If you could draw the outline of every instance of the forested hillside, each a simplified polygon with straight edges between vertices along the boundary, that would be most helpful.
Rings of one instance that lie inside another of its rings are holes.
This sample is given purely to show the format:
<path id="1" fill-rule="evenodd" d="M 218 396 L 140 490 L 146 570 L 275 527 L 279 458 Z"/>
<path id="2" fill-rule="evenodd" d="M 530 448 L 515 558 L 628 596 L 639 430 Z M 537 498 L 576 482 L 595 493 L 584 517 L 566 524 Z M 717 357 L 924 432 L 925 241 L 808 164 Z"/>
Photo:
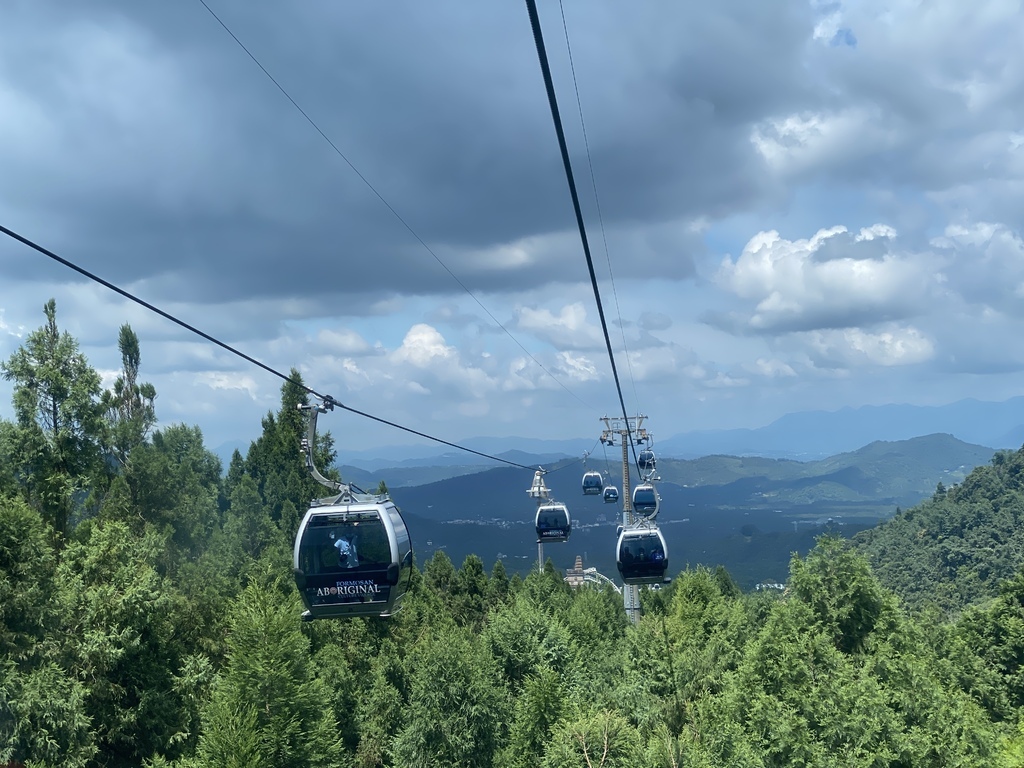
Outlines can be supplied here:
<path id="1" fill-rule="evenodd" d="M 741 593 L 725 570 L 704 568 L 678 574 L 669 588 L 643 591 L 644 616 L 631 626 L 612 588 L 571 590 L 552 567 L 509 578 L 499 561 L 489 574 L 477 556 L 456 566 L 441 552 L 420 565 L 403 609 L 395 618 L 302 623 L 289 560 L 299 513 L 315 491 L 299 455 L 301 386 L 285 383 L 279 412 L 265 416 L 262 436 L 224 472 L 196 426 L 157 427 L 156 392 L 141 381 L 139 341 L 126 325 L 119 339 L 125 369 L 106 393 L 72 337 L 59 331 L 52 302 L 45 323 L 1 369 L 14 386 L 14 421 L 0 424 L 0 760 L 55 767 L 202 766 L 477 766 L 503 768 L 591 766 L 1007 766 L 1024 764 L 1024 734 L 1017 725 L 1024 699 L 1020 672 L 1024 651 L 1024 575 L 1003 582 L 998 597 L 953 619 L 908 613 L 859 554 L 835 539 L 823 539 L 806 558 L 794 557 L 785 594 Z M 316 446 L 323 466 L 334 457 L 329 437 Z"/>
<path id="2" fill-rule="evenodd" d="M 870 561 L 879 577 L 901 595 L 913 607 L 937 606 L 946 611 L 955 611 L 977 601 L 997 594 L 1003 581 L 1012 578 L 1024 562 L 1024 453 L 1023 449 L 995 453 L 990 465 L 977 467 L 960 483 L 947 488 L 940 483 L 932 498 L 911 509 L 898 512 L 892 519 L 854 537 L 854 544 Z"/>

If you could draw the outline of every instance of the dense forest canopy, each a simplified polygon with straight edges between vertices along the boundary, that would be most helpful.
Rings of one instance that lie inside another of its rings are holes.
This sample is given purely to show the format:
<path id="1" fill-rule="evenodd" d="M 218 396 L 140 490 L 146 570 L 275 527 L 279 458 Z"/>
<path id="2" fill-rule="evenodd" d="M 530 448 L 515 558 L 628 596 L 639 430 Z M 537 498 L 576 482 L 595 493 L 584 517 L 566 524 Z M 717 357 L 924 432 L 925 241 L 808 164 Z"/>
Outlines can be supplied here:
<path id="1" fill-rule="evenodd" d="M 316 493 L 297 448 L 304 427 L 296 405 L 306 400 L 297 371 L 282 389 L 281 408 L 263 418 L 263 434 L 225 468 L 205 446 L 198 426 L 157 426 L 157 391 L 141 381 L 142 349 L 130 326 L 119 333 L 123 370 L 107 392 L 72 337 L 60 331 L 53 301 L 44 307 L 45 322 L 0 369 L 14 385 L 14 421 L 0 421 L 0 762 L 69 767 L 172 766 L 494 766 L 498 768 L 593 766 L 959 766 L 1024 764 L 1022 661 L 1024 657 L 1024 579 L 1018 523 L 1024 453 L 1002 454 L 964 480 L 853 543 L 825 537 L 807 557 L 793 556 L 785 593 L 742 593 L 724 569 L 689 569 L 660 591 L 642 590 L 643 617 L 631 625 L 612 587 L 570 589 L 550 563 L 522 578 L 471 556 L 457 566 L 441 552 L 419 566 L 403 610 L 394 618 L 300 623 L 301 606 L 291 575 L 291 547 L 301 512 Z M 321 466 L 333 465 L 333 445 L 328 435 L 315 446 Z"/>
<path id="2" fill-rule="evenodd" d="M 935 606 L 947 612 L 955 612 L 981 600 L 998 595 L 1004 581 L 1014 578 L 1024 559 L 1024 450 L 1014 452 L 1000 451 L 994 455 L 990 465 L 977 467 L 960 484 L 947 488 L 940 483 L 932 497 L 912 509 L 900 511 L 891 519 L 854 537 L 853 543 L 869 560 L 880 579 L 899 594 L 909 606 L 918 609 Z"/>

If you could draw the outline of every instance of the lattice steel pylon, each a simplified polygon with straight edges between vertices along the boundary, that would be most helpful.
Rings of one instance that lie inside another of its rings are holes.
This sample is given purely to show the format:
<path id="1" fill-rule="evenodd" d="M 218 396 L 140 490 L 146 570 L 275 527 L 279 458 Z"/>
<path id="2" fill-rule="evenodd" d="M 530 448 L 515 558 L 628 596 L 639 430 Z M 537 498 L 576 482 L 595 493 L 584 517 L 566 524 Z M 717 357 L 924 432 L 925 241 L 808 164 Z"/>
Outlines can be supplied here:
<path id="1" fill-rule="evenodd" d="M 631 443 L 638 445 L 646 443 L 651 439 L 643 423 L 647 416 L 639 415 L 627 419 L 603 416 L 601 420 L 605 425 L 600 438 L 602 445 L 614 446 L 617 438 L 622 448 L 622 465 L 623 479 L 622 488 L 623 510 L 622 523 L 623 527 L 629 527 L 634 522 L 632 506 L 632 497 L 630 485 L 630 471 L 629 448 Z M 624 584 L 622 590 L 624 606 L 628 617 L 634 624 L 639 621 L 640 614 L 639 591 L 637 586 Z"/>

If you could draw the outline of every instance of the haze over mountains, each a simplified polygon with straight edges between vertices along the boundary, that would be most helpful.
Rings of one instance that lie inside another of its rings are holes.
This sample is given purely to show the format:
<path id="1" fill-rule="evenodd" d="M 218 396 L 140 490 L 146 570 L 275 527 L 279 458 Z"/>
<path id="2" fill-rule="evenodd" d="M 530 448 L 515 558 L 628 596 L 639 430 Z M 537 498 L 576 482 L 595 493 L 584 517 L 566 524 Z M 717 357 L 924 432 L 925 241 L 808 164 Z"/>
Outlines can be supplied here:
<path id="1" fill-rule="evenodd" d="M 968 399 L 942 406 L 887 405 L 846 408 L 834 412 L 814 411 L 787 414 L 764 428 L 690 432 L 656 442 L 663 455 L 687 458 L 719 453 L 802 459 L 814 459 L 854 450 L 874 441 L 896 441 L 936 433 L 947 433 L 965 442 L 999 449 L 1020 447 L 1024 441 L 1024 397 L 1017 397 L 1001 402 L 986 402 Z"/>
<path id="2" fill-rule="evenodd" d="M 948 487 L 961 482 L 974 467 L 989 463 L 995 449 L 1019 448 L 1024 439 L 1024 396 L 1001 402 L 966 400 L 940 407 L 893 405 L 789 414 L 762 428 L 695 432 L 655 439 L 663 507 L 659 521 L 669 541 L 673 569 L 689 564 L 725 565 L 746 589 L 761 581 L 784 581 L 791 552 L 807 552 L 820 532 L 831 527 L 846 538 L 932 496 L 939 481 Z M 531 503 L 525 493 L 531 479 L 530 472 L 467 453 L 432 444 L 365 451 L 339 450 L 338 465 L 345 480 L 370 491 L 383 479 L 408 518 L 420 563 L 443 548 L 457 565 L 472 552 L 489 564 L 502 558 L 509 570 L 524 571 L 537 557 Z M 542 466 L 550 471 L 548 483 L 557 498 L 568 503 L 575 519 L 571 543 L 547 547 L 545 553 L 560 568 L 570 567 L 578 554 L 605 573 L 614 574 L 612 543 L 622 508 L 581 494 L 582 453 L 595 448 L 595 437 L 552 441 L 523 438 L 474 438 L 459 444 L 529 467 Z M 611 483 L 621 485 L 620 451 L 596 449 L 586 467 L 606 472 Z"/>
<path id="3" fill-rule="evenodd" d="M 936 434 L 895 442 L 877 441 L 859 449 L 811 462 L 757 457 L 709 456 L 698 459 L 659 459 L 659 491 L 663 500 L 658 522 L 668 542 L 671 567 L 724 565 L 745 589 L 763 581 L 784 581 L 792 551 L 807 552 L 825 529 L 848 537 L 891 516 L 899 506 L 910 507 L 931 496 L 940 482 L 949 487 L 961 482 L 974 467 L 990 462 L 994 449 L 965 443 L 950 435 Z M 385 480 L 408 521 L 419 561 L 428 560 L 436 549 L 443 549 L 456 564 L 472 553 L 488 564 L 503 558 L 508 570 L 524 572 L 537 560 L 532 504 L 525 493 L 533 475 L 518 467 L 478 467 L 427 483 L 396 486 L 403 470 L 389 467 L 372 472 L 349 466 L 341 470 L 346 479 L 368 489 Z M 574 521 L 571 542 L 546 546 L 544 553 L 560 570 L 571 566 L 577 555 L 607 575 L 615 574 L 614 541 L 622 504 L 604 504 L 599 496 L 582 496 L 582 462 L 572 458 L 548 466 L 547 483 L 556 499 L 568 505 Z M 456 467 L 410 469 L 421 474 L 456 472 Z M 609 482 L 620 485 L 619 463 L 608 466 Z"/>
<path id="4" fill-rule="evenodd" d="M 996 449 L 1017 449 L 1024 443 L 1024 396 L 1000 402 L 989 402 L 967 399 L 940 406 L 923 406 L 900 404 L 841 409 L 837 411 L 809 411 L 788 414 L 763 427 L 752 429 L 702 430 L 667 436 L 658 434 L 656 419 L 647 422 L 655 437 L 654 448 L 660 458 L 694 458 L 716 454 L 794 459 L 808 461 L 856 450 L 874 441 L 898 441 L 936 433 L 949 434 L 964 442 Z M 487 460 L 466 453 L 429 445 L 399 445 L 367 451 L 339 450 L 338 463 L 373 470 L 388 467 L 401 467 L 488 464 Z M 513 451 L 550 462 L 560 457 L 579 457 L 585 451 L 594 449 L 601 425 L 596 421 L 594 436 L 561 440 L 535 440 L 524 437 L 491 438 L 482 436 L 459 442 L 468 448 L 515 461 Z"/>

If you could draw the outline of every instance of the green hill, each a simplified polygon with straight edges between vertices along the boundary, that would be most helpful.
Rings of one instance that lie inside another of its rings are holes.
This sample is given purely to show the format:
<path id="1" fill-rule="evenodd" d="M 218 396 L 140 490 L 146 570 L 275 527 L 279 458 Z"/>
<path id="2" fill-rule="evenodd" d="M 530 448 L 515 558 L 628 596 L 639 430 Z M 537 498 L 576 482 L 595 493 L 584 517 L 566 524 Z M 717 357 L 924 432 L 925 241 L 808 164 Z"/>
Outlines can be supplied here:
<path id="1" fill-rule="evenodd" d="M 1014 452 L 997 452 L 989 465 L 976 467 L 959 484 L 948 487 L 940 485 L 931 498 L 854 537 L 852 545 L 868 557 L 880 580 L 903 597 L 910 606 L 920 608 L 933 604 L 947 611 L 956 611 L 979 600 L 996 595 L 999 581 L 1012 577 L 1024 562 L 1024 530 L 1020 527 L 1024 514 L 1024 449 Z"/>
<path id="2" fill-rule="evenodd" d="M 879 502 L 893 504 L 914 504 L 931 491 L 940 480 L 948 485 L 962 481 L 973 467 L 989 462 L 994 449 L 965 443 L 948 434 L 934 434 L 897 442 L 876 441 L 858 450 L 811 462 L 767 459 L 758 457 L 709 456 L 694 460 L 659 460 L 658 470 L 663 480 L 687 487 L 719 486 L 727 496 L 746 496 L 746 503 L 783 502 L 790 504 L 808 504 L 819 501 Z"/>
<path id="3" fill-rule="evenodd" d="M 807 463 L 756 458 L 718 456 L 692 461 L 659 460 L 663 505 L 659 519 L 676 565 L 724 565 L 744 589 L 763 581 L 784 581 L 791 553 L 809 551 L 817 535 L 828 529 L 847 537 L 892 515 L 898 505 L 915 505 L 930 494 L 938 482 L 949 483 L 964 478 L 968 467 L 990 460 L 993 450 L 969 445 L 944 434 L 906 441 L 872 444 L 854 452 Z M 537 558 L 532 505 L 525 492 L 533 476 L 526 470 L 502 467 L 416 486 L 392 486 L 390 470 L 380 470 L 371 485 L 383 478 L 393 490 L 394 498 L 408 516 L 417 552 L 425 557 L 442 548 L 458 563 L 472 552 L 488 562 L 503 558 L 509 571 L 525 572 Z M 569 544 L 546 547 L 545 554 L 560 568 L 571 567 L 577 554 L 604 573 L 614 573 L 614 538 L 622 506 L 604 504 L 600 497 L 584 497 L 580 487 L 581 464 L 568 460 L 560 466 L 552 465 L 546 481 L 557 499 L 569 505 L 575 528 Z"/>

